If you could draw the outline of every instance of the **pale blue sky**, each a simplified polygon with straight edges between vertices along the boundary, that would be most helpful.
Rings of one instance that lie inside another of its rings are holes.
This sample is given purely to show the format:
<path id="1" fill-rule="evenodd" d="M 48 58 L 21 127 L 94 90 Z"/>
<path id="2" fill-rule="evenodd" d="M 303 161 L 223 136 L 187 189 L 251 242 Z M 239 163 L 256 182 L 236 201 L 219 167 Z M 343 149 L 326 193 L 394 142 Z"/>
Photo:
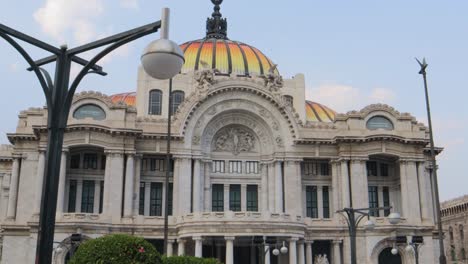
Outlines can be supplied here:
<path id="1" fill-rule="evenodd" d="M 468 181 L 464 166 L 468 163 L 468 159 L 463 150 L 467 145 L 465 139 L 468 132 L 468 111 L 464 108 L 468 94 L 465 80 L 468 57 L 468 1 L 404 0 L 382 1 L 373 0 L 347 1 L 317 1 L 225 0 L 221 9 L 223 16 L 228 18 L 228 37 L 250 44 L 260 49 L 276 63 L 283 76 L 289 77 L 297 73 L 305 73 L 308 99 L 320 102 L 340 112 L 360 109 L 368 104 L 382 102 L 390 104 L 402 112 L 410 112 L 420 121 L 425 122 L 425 109 L 422 82 L 414 57 L 427 57 L 429 65 L 428 76 L 435 129 L 436 145 L 444 147 L 445 151 L 439 156 L 440 197 L 444 200 L 468 193 Z M 72 46 L 159 20 L 161 7 L 171 7 L 171 39 L 179 43 L 203 37 L 205 32 L 205 20 L 213 12 L 210 0 L 35 0 L 17 0 L 3 3 L 0 12 L 0 22 L 55 45 L 66 43 Z M 18 53 L 4 41 L 0 39 L 0 77 L 3 94 L 0 98 L 1 119 L 0 128 L 0 143 L 7 144 L 6 133 L 14 132 L 19 111 L 32 106 L 44 106 L 43 94 L 33 74 L 25 71 L 26 65 Z M 95 90 L 108 94 L 136 90 L 136 72 L 141 52 L 147 43 L 159 35 L 156 34 L 137 41 L 118 51 L 102 63 L 109 77 L 88 76 L 78 90 Z M 37 60 L 47 54 L 28 47 Z"/>

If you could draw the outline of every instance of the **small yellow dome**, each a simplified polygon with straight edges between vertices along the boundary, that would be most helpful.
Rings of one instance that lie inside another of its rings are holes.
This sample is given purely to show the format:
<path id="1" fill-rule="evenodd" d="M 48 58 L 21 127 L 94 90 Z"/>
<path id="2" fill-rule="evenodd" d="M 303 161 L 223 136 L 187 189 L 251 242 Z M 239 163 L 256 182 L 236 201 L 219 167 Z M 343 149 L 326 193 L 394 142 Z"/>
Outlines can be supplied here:
<path id="1" fill-rule="evenodd" d="M 306 119 L 307 121 L 316 122 L 333 122 L 335 118 L 336 114 L 337 113 L 333 110 L 321 104 L 314 102 L 310 101 L 306 101 L 305 103 L 306 111 Z"/>

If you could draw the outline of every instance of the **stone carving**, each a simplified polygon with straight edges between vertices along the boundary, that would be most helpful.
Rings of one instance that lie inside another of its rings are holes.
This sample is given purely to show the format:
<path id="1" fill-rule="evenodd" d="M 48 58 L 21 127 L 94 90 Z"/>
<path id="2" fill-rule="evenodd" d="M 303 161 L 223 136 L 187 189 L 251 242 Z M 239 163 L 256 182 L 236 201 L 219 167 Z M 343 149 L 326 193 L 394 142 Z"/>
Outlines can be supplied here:
<path id="1" fill-rule="evenodd" d="M 277 122 L 273 122 L 272 124 L 272 128 L 276 131 L 280 130 L 279 129 L 279 126 Z"/>
<path id="2" fill-rule="evenodd" d="M 315 258 L 314 263 L 321 264 L 329 264 L 329 262 L 326 254 L 323 255 L 319 254 L 320 255 L 316 255 Z"/>
<path id="3" fill-rule="evenodd" d="M 216 106 L 214 106 L 210 108 L 207 112 L 208 115 L 215 115 L 217 112 Z"/>
<path id="4" fill-rule="evenodd" d="M 226 151 L 231 152 L 235 155 L 237 155 L 241 152 L 248 152 L 253 150 L 255 146 L 255 137 L 251 133 L 244 129 L 240 128 L 230 128 L 220 132 L 214 142 L 214 151 Z"/>
<path id="5" fill-rule="evenodd" d="M 200 137 L 198 136 L 193 136 L 192 141 L 192 142 L 194 145 L 198 145 L 200 142 Z"/>
<path id="6" fill-rule="evenodd" d="M 275 71 L 277 67 L 277 64 L 274 64 L 269 70 L 267 74 L 259 77 L 264 78 L 264 86 L 268 88 L 270 92 L 278 92 L 278 91 L 283 85 L 284 84 L 282 76 L 275 74 Z"/>
<path id="7" fill-rule="evenodd" d="M 218 71 L 220 70 L 210 68 L 208 63 L 204 62 L 205 61 L 200 61 L 201 66 L 202 64 L 202 69 L 195 72 L 194 77 L 194 78 L 197 83 L 198 93 L 202 94 L 208 91 L 209 87 L 215 82 L 215 74 L 220 72 Z"/>
<path id="8" fill-rule="evenodd" d="M 279 147 L 283 147 L 284 145 L 282 138 L 278 136 L 275 140 L 278 146 Z"/>

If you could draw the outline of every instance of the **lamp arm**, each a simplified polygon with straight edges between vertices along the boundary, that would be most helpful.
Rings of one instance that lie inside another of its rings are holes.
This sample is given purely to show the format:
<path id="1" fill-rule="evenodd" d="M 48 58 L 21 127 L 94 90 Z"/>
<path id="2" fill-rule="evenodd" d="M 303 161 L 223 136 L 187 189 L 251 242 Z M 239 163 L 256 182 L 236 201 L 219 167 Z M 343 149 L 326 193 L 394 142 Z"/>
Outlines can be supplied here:
<path id="1" fill-rule="evenodd" d="M 362 214 L 359 216 L 358 217 L 356 221 L 356 229 L 358 227 L 360 222 L 364 217 L 368 216 L 368 214 Z"/>
<path id="2" fill-rule="evenodd" d="M 35 64 L 33 59 L 30 56 L 18 43 L 5 33 L 2 31 L 0 31 L 0 36 L 4 39 L 19 52 L 28 63 L 30 65 L 39 81 L 45 95 L 48 107 L 50 107 L 51 101 L 51 90 L 53 86 L 54 85 L 50 86 L 52 83 L 50 76 L 46 77 L 48 79 L 46 83 L 46 81 L 41 73 L 41 71 L 39 67 Z"/>
<path id="3" fill-rule="evenodd" d="M 116 42 L 99 53 L 89 61 L 85 67 L 81 70 L 71 85 L 66 97 L 65 102 L 65 108 L 63 109 L 68 109 L 71 104 L 74 94 L 79 84 L 92 67 L 101 59 L 108 54 L 121 46 L 130 42 L 134 40 L 143 37 L 153 32 L 143 30 L 127 37 Z"/>
<path id="4" fill-rule="evenodd" d="M 4 34 L 10 35 L 21 40 L 26 42 L 32 45 L 57 55 L 61 53 L 60 49 L 57 48 L 51 45 L 41 41 L 37 39 L 20 32 L 5 25 L 0 23 L 0 32 Z"/>

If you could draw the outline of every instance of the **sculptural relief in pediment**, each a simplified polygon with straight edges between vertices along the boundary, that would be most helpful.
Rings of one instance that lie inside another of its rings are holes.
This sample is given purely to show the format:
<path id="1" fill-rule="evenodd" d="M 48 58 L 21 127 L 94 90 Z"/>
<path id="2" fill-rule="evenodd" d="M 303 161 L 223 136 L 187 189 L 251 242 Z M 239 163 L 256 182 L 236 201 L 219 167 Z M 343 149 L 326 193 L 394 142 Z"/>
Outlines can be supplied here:
<path id="1" fill-rule="evenodd" d="M 214 138 L 212 149 L 213 151 L 224 152 L 230 152 L 236 155 L 242 152 L 255 152 L 256 139 L 254 135 L 249 131 L 241 127 L 228 127 L 218 132 Z"/>

